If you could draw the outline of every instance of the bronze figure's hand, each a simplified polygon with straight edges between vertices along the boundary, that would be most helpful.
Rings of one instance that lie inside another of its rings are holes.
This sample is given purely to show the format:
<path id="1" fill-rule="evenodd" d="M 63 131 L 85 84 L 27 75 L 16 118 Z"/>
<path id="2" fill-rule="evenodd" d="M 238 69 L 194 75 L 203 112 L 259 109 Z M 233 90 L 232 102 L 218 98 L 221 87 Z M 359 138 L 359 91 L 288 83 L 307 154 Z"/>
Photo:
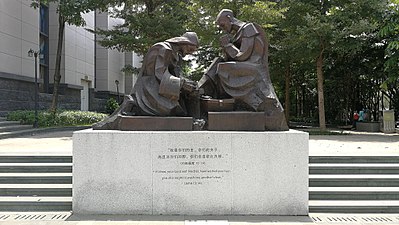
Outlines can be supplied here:
<path id="1" fill-rule="evenodd" d="M 224 35 L 220 37 L 220 42 L 221 46 L 225 47 L 227 45 L 230 43 L 230 37 L 228 35 Z"/>
<path id="2" fill-rule="evenodd" d="M 183 81 L 182 90 L 183 90 L 190 93 L 193 92 L 197 89 L 197 82 L 185 79 Z"/>

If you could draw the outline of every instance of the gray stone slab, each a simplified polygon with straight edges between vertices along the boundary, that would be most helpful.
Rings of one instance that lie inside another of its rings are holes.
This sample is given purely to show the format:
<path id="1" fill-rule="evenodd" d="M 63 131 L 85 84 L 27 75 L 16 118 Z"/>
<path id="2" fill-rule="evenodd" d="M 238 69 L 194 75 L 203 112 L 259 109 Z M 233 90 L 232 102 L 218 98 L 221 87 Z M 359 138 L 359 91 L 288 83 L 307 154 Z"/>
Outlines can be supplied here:
<path id="1" fill-rule="evenodd" d="M 379 132 L 380 130 L 380 123 L 378 122 L 357 122 L 356 125 L 356 130 L 358 131 L 375 132 Z"/>
<path id="2" fill-rule="evenodd" d="M 308 133 L 291 130 L 286 132 L 214 132 L 210 131 L 188 132 L 183 131 L 169 132 L 91 130 L 74 132 L 73 141 L 73 213 L 84 214 L 182 215 L 308 215 Z"/>

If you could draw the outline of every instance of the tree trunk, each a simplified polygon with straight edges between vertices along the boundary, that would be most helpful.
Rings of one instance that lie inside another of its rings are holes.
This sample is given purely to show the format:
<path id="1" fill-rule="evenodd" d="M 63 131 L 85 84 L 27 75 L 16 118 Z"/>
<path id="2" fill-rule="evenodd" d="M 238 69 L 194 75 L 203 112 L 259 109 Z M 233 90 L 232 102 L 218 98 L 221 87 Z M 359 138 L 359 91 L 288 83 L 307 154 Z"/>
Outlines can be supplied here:
<path id="1" fill-rule="evenodd" d="M 325 130 L 326 128 L 325 116 L 324 99 L 324 84 L 323 65 L 323 52 L 322 50 L 317 58 L 316 65 L 317 63 L 317 72 L 318 100 L 319 121 L 319 125 L 321 130 Z"/>
<path id="2" fill-rule="evenodd" d="M 285 72 L 285 115 L 287 123 L 289 121 L 290 107 L 290 85 L 291 81 L 290 70 L 289 66 L 288 66 Z"/>
<path id="3" fill-rule="evenodd" d="M 53 91 L 52 102 L 50 110 L 52 113 L 56 113 L 58 104 L 59 88 L 60 81 L 61 79 L 61 71 L 60 73 L 61 65 L 62 50 L 63 44 L 65 26 L 65 22 L 64 18 L 60 13 L 59 15 L 59 24 L 58 37 L 58 41 L 56 59 L 55 69 L 54 78 Z"/>

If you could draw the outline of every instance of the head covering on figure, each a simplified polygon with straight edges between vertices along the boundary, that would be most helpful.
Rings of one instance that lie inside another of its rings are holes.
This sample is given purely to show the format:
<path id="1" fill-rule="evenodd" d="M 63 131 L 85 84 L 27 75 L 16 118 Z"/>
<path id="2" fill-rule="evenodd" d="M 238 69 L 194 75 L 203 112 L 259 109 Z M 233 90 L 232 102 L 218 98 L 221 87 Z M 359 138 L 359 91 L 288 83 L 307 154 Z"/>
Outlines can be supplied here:
<path id="1" fill-rule="evenodd" d="M 225 17 L 230 18 L 234 18 L 234 14 L 232 10 L 228 9 L 222 9 L 219 13 L 216 18 L 216 22 L 220 20 L 221 18 Z"/>
<path id="2" fill-rule="evenodd" d="M 182 35 L 183 36 L 178 37 L 174 37 L 166 40 L 166 42 L 174 43 L 178 44 L 182 44 L 193 45 L 197 47 L 199 47 L 199 42 L 197 34 L 194 32 L 187 32 Z"/>

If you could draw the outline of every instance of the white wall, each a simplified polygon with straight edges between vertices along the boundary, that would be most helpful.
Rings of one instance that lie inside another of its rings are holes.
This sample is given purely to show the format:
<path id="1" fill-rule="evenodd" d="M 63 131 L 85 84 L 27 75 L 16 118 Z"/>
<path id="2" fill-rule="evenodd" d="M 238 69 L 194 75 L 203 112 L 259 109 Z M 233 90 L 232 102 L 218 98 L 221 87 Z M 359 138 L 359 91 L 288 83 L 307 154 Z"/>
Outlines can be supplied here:
<path id="1" fill-rule="evenodd" d="M 96 88 L 100 91 L 110 91 L 115 92 L 117 91 L 116 87 L 115 80 L 119 81 L 119 93 L 125 93 L 125 75 L 121 70 L 125 65 L 125 54 L 116 50 L 107 49 L 97 44 L 96 51 L 96 75 L 97 83 Z M 97 23 L 97 27 L 103 29 L 112 29 L 116 25 L 121 24 L 124 20 L 111 18 L 107 13 L 97 13 L 96 16 Z M 102 39 L 99 36 L 98 39 Z M 128 93 L 131 90 L 127 90 Z"/>
<path id="2" fill-rule="evenodd" d="M 94 34 L 87 31 L 82 27 L 71 26 L 67 25 L 65 29 L 61 66 L 61 83 L 81 85 L 83 80 L 90 82 L 90 87 L 94 87 L 95 63 L 95 50 L 97 54 L 97 89 L 101 91 L 111 91 L 116 92 L 115 80 L 119 80 L 119 90 L 122 94 L 131 90 L 125 90 L 125 75 L 121 70 L 125 65 L 125 54 L 116 50 L 112 50 L 106 49 L 100 46 L 96 47 Z M 39 50 L 39 10 L 30 7 L 31 0 L 0 0 L 0 72 L 8 73 L 26 76 L 30 77 L 34 77 L 34 58 L 27 55 L 28 49 Z M 55 63 L 58 40 L 58 15 L 56 12 L 56 5 L 52 2 L 49 6 L 49 80 L 52 84 L 55 67 Z M 101 17 L 97 18 L 97 24 L 102 28 L 110 29 L 116 25 L 122 23 L 122 20 L 112 18 L 105 14 L 101 20 Z M 91 12 L 84 15 L 86 23 L 86 28 L 94 29 L 95 23 L 95 13 Z M 133 54 L 132 63 L 136 66 L 136 61 L 142 60 Z"/>
<path id="3" fill-rule="evenodd" d="M 30 8 L 31 0 L 0 0 L 0 72 L 2 72 L 32 77 L 34 77 L 34 57 L 29 58 L 27 53 L 29 49 L 38 50 L 39 48 L 39 14 L 38 9 Z"/>
<path id="4" fill-rule="evenodd" d="M 81 85 L 81 81 L 84 80 L 94 81 L 94 34 L 91 33 L 85 30 L 85 28 L 94 29 L 94 12 L 92 12 L 82 15 L 86 22 L 86 27 L 66 26 L 65 31 L 65 83 L 79 85 Z"/>
<path id="5" fill-rule="evenodd" d="M 85 28 L 94 29 L 94 11 L 83 15 L 86 22 L 86 27 L 79 27 L 71 25 L 66 25 L 65 27 L 61 63 L 61 83 L 64 83 L 76 85 L 81 85 L 82 79 L 84 80 L 91 81 L 90 85 L 92 88 L 94 81 L 94 34 L 91 33 L 85 30 Z M 56 12 L 56 4 L 50 4 L 49 9 L 49 69 L 50 81 L 52 84 L 55 68 L 55 64 L 58 41 L 58 15 Z"/>

